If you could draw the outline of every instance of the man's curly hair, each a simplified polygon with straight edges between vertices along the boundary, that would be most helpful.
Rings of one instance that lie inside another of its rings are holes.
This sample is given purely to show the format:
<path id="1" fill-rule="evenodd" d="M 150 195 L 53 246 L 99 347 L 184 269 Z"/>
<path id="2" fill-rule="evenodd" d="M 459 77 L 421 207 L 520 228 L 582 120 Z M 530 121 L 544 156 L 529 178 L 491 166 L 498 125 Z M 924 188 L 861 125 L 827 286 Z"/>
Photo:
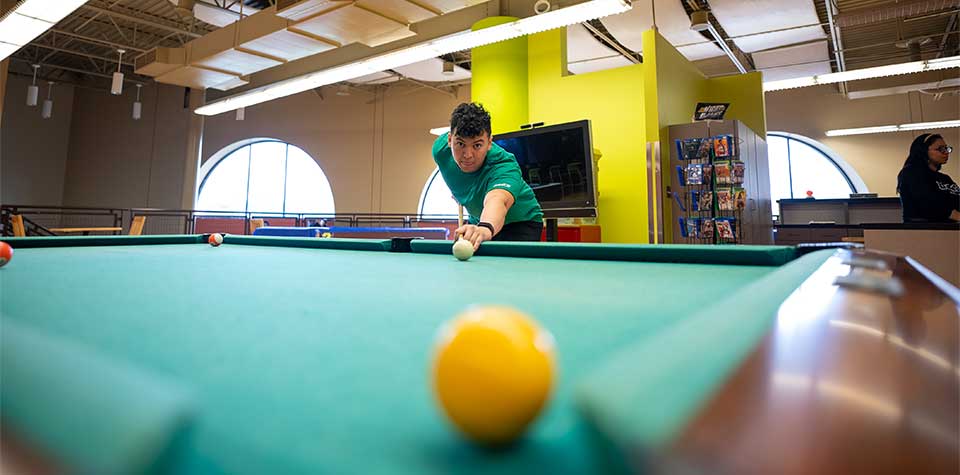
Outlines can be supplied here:
<path id="1" fill-rule="evenodd" d="M 485 110 L 481 104 L 475 103 L 461 103 L 455 109 L 452 114 L 450 123 L 451 135 L 457 135 L 461 137 L 475 137 L 480 135 L 484 132 L 491 135 L 491 121 L 490 114 Z"/>

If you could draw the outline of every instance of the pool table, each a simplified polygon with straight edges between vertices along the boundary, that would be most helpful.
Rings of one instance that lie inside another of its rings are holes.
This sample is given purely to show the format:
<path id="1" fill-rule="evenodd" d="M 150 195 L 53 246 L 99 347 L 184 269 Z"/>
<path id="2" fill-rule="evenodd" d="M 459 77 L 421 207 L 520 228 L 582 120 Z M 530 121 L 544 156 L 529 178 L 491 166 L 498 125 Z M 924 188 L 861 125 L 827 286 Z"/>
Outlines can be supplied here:
<path id="1" fill-rule="evenodd" d="M 958 291 L 908 258 L 857 250 L 761 246 L 675 246 L 486 242 L 471 260 L 461 263 L 451 256 L 449 241 L 285 238 L 228 235 L 220 248 L 206 244 L 206 235 L 9 238 L 15 256 L 0 272 L 0 372 L 0 412 L 5 454 L 40 472 L 231 474 L 364 473 L 432 474 L 543 473 L 958 473 Z M 433 339 L 441 324 L 474 303 L 512 305 L 535 318 L 556 337 L 558 377 L 550 402 L 522 440 L 503 450 L 480 449 L 465 441 L 445 420 L 431 393 L 429 372 Z M 837 277 L 893 285 L 870 288 L 835 284 Z"/>

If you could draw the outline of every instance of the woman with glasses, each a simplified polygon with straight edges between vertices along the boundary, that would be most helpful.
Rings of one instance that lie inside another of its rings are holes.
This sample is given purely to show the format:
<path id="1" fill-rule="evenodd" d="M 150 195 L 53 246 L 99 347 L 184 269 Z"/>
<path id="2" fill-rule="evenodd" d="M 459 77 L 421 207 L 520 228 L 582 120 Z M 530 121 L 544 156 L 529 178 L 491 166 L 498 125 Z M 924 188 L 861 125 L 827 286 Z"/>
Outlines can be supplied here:
<path id="1" fill-rule="evenodd" d="M 940 172 L 941 167 L 946 163 L 953 149 L 946 144 L 942 136 L 938 134 L 922 134 L 913 141 L 909 154 L 898 176 L 897 190 L 901 198 L 904 222 L 929 222 L 960 221 L 960 187 L 947 175 Z"/>

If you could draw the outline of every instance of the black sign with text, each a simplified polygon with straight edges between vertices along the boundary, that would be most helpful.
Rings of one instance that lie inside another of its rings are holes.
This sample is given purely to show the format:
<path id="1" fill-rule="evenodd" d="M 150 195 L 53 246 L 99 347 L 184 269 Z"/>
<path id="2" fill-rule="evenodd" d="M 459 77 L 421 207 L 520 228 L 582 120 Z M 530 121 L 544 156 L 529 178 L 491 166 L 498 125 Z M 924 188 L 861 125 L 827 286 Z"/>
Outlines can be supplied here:
<path id="1" fill-rule="evenodd" d="M 698 103 L 695 112 L 694 121 L 713 120 L 722 120 L 725 113 L 729 107 L 730 103 Z"/>

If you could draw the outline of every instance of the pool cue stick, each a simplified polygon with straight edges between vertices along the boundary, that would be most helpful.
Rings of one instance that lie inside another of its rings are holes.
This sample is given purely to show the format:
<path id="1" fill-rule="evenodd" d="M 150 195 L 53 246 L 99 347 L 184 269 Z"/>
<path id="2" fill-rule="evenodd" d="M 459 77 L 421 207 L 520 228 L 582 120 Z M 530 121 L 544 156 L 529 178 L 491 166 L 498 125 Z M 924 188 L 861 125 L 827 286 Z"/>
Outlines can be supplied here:
<path id="1" fill-rule="evenodd" d="M 463 225 L 463 209 L 462 205 L 458 202 L 458 229 L 462 227 Z M 462 236 L 458 235 L 457 238 L 458 239 Z"/>

